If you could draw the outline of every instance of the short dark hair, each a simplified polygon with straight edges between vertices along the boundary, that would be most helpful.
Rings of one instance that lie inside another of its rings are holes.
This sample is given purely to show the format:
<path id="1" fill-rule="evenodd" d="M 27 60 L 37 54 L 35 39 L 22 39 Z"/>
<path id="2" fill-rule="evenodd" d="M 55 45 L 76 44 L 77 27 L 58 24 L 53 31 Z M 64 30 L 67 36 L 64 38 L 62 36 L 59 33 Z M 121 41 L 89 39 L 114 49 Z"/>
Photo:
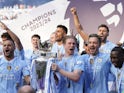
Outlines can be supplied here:
<path id="1" fill-rule="evenodd" d="M 99 36 L 96 34 L 91 34 L 90 33 L 89 38 L 94 37 L 96 37 L 98 39 L 100 46 L 101 44 L 101 40 L 100 36 Z"/>
<path id="2" fill-rule="evenodd" d="M 58 25 L 57 28 L 62 28 L 65 32 L 67 35 L 68 31 L 68 30 L 66 26 L 62 25 Z"/>
<path id="3" fill-rule="evenodd" d="M 8 33 L 6 32 L 2 34 L 1 37 L 2 38 L 12 39 Z"/>
<path id="4" fill-rule="evenodd" d="M 40 36 L 38 34 L 34 34 L 34 36 L 33 34 L 31 38 L 34 38 L 35 37 L 40 39 Z"/>
<path id="5" fill-rule="evenodd" d="M 118 51 L 119 55 L 124 55 L 124 49 L 123 48 L 119 46 L 115 46 L 111 51 L 111 52 L 116 51 Z"/>
<path id="6" fill-rule="evenodd" d="M 109 27 L 107 25 L 103 24 L 102 24 L 98 26 L 98 30 L 100 27 L 105 27 L 109 33 Z"/>

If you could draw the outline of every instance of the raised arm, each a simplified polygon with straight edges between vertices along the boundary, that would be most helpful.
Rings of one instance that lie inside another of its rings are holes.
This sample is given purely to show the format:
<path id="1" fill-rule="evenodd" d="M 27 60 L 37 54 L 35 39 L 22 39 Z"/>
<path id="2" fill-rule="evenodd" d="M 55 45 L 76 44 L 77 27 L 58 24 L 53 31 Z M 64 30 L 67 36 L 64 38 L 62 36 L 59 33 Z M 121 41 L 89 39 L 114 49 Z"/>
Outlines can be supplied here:
<path id="1" fill-rule="evenodd" d="M 74 24 L 78 33 L 79 33 L 83 40 L 86 41 L 88 40 L 88 35 L 84 30 L 81 24 L 80 23 L 77 12 L 75 7 L 72 7 L 70 10 L 73 16 Z"/>
<path id="2" fill-rule="evenodd" d="M 22 44 L 20 40 L 15 33 L 12 32 L 4 23 L 0 21 L 0 25 L 2 29 L 6 30 L 7 32 L 13 40 L 15 43 L 18 50 L 21 51 L 23 48 Z"/>

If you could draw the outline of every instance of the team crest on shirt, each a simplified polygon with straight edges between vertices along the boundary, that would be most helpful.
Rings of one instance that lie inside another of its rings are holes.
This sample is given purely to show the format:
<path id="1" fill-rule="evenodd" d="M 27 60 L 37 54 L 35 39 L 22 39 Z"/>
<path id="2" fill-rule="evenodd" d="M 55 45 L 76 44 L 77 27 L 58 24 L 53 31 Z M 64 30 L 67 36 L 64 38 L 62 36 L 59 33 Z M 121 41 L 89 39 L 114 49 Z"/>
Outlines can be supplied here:
<path id="1" fill-rule="evenodd" d="M 19 68 L 19 66 L 16 66 L 15 68 L 16 72 Z"/>
<path id="2" fill-rule="evenodd" d="M 102 62 L 102 58 L 98 58 L 97 61 L 97 62 L 101 63 Z"/>

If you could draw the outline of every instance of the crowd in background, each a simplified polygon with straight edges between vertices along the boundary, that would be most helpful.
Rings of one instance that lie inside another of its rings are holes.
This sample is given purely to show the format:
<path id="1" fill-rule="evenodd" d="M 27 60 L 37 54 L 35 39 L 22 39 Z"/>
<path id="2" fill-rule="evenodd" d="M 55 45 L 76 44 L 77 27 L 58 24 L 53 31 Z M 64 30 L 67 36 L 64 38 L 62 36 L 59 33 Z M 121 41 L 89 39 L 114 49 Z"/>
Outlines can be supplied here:
<path id="1" fill-rule="evenodd" d="M 23 4 L 17 4 L 12 7 L 10 6 L 6 6 L 0 9 L 0 20 L 5 20 L 3 21 L 9 20 L 13 20 L 18 18 L 18 16 L 24 13 L 29 13 L 32 9 L 36 7 L 36 6 L 27 5 Z"/>

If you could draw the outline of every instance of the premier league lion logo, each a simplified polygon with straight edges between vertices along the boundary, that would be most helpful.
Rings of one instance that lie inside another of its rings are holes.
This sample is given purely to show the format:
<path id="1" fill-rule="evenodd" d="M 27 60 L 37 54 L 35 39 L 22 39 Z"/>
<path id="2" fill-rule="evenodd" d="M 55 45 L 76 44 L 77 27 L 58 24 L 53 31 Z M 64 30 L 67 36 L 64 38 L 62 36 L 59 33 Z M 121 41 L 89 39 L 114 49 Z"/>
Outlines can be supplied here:
<path id="1" fill-rule="evenodd" d="M 69 16 L 72 14 L 69 11 L 69 10 L 71 7 L 75 7 L 77 8 L 80 21 L 80 22 L 84 28 L 84 29 L 88 34 L 93 33 L 97 33 L 97 28 L 100 24 L 104 24 L 108 25 L 110 29 L 110 33 L 108 39 L 111 41 L 116 43 L 116 42 L 120 41 L 121 38 L 124 31 L 124 26 L 123 28 L 124 20 L 123 22 L 124 16 L 124 0 L 70 0 L 70 5 L 67 10 L 67 13 L 66 18 L 69 17 L 70 17 L 70 23 L 72 29 L 76 29 L 74 27 L 73 20 L 72 16 Z"/>

